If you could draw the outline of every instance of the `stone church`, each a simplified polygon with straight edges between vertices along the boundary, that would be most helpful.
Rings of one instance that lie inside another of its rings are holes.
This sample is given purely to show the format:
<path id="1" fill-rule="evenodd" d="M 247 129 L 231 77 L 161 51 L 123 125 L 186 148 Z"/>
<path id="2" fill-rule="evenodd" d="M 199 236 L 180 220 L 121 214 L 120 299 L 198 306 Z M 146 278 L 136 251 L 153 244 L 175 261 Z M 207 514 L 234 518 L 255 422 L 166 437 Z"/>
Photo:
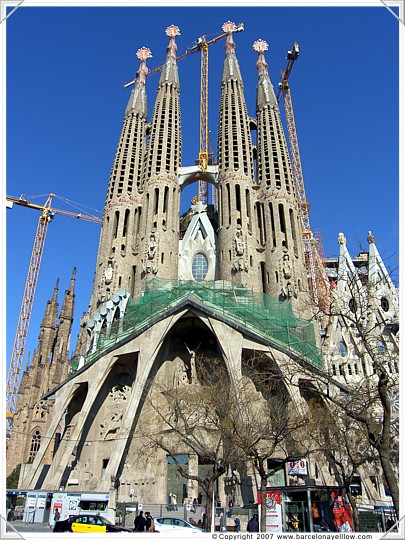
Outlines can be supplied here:
<path id="1" fill-rule="evenodd" d="M 88 315 L 81 320 L 81 330 L 73 359 L 68 358 L 70 331 L 73 317 L 75 272 L 64 300 L 58 323 L 57 285 L 43 317 L 37 350 L 23 374 L 7 459 L 8 474 L 21 463 L 20 489 L 93 491 L 110 493 L 110 500 L 123 500 L 131 489 L 140 500 L 164 504 L 171 489 L 168 481 L 170 464 L 164 451 L 153 456 L 142 455 L 140 426 L 147 421 L 143 407 L 143 391 L 150 377 L 180 385 L 198 384 L 198 358 L 218 357 L 229 372 L 243 377 L 244 363 L 258 353 L 273 359 L 281 371 L 290 365 L 301 365 L 294 385 L 284 388 L 294 403 L 305 402 L 305 396 L 296 391 L 299 385 L 298 377 L 309 382 L 315 377 L 332 376 L 338 390 L 373 373 L 370 362 L 360 349 L 355 330 L 338 318 L 321 325 L 311 300 L 302 238 L 301 213 L 293 182 L 286 139 L 265 56 L 265 47 L 256 45 L 258 81 L 255 118 L 249 116 L 244 96 L 244 85 L 237 58 L 233 23 L 225 23 L 226 38 L 219 110 L 217 164 L 209 164 L 203 172 L 199 166 L 182 166 L 182 144 L 180 80 L 176 58 L 178 27 L 167 27 L 168 44 L 152 115 L 148 121 L 146 84 L 150 51 L 144 47 L 137 52 L 140 64 L 126 110 L 108 185 L 93 286 Z M 398 359 L 398 295 L 370 234 L 370 251 L 352 260 L 343 235 L 339 236 L 340 254 L 337 260 L 328 262 L 326 270 L 332 304 L 345 305 L 350 295 L 344 284 L 353 279 L 379 282 L 375 310 L 370 314 L 382 327 L 380 348 Z M 201 179 L 218 191 L 216 206 L 195 199 L 187 213 L 180 215 L 180 197 L 184 187 Z M 335 481 L 330 470 L 316 471 L 316 464 L 309 459 L 309 473 L 312 484 L 334 485 Z M 364 484 L 369 500 L 384 499 L 382 483 L 373 483 L 366 478 Z M 189 470 L 196 470 L 200 465 L 196 456 L 189 455 Z M 398 377 L 398 360 L 390 363 L 391 376 Z M 192 485 L 186 496 L 197 496 L 197 487 Z M 224 484 L 218 485 L 218 492 L 225 499 Z M 253 492 L 258 491 L 252 474 Z M 251 143 L 254 130 L 256 144 Z"/>

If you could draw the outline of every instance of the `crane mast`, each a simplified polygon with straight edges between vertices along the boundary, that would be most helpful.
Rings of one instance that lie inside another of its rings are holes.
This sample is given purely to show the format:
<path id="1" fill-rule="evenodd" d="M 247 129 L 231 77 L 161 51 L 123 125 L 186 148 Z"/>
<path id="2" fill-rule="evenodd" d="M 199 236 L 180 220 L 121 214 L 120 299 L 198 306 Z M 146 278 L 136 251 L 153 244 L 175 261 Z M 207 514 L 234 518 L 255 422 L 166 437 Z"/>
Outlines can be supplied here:
<path id="1" fill-rule="evenodd" d="M 12 428 L 12 422 L 16 409 L 20 375 L 24 356 L 30 321 L 41 263 L 48 227 L 54 215 L 58 214 L 94 222 L 101 222 L 101 218 L 84 214 L 71 212 L 66 210 L 51 208 L 52 199 L 56 194 L 50 193 L 44 205 L 39 205 L 31 203 L 21 197 L 18 198 L 6 196 L 6 200 L 14 204 L 41 211 L 37 227 L 24 290 L 9 368 L 7 381 L 6 400 L 6 441 L 10 439 Z"/>
<path id="2" fill-rule="evenodd" d="M 290 87 L 288 81 L 293 66 L 299 55 L 299 44 L 295 42 L 292 50 L 287 52 L 287 67 L 282 73 L 282 79 L 279 85 L 279 90 L 276 101 L 280 102 L 281 96 L 283 96 L 290 147 L 292 174 L 298 201 L 301 211 L 302 231 L 304 250 L 304 255 L 308 276 L 308 282 L 313 298 L 315 304 L 325 308 L 328 301 L 326 286 L 325 272 L 321 252 L 323 252 L 320 234 L 316 239 L 311 230 L 309 218 L 309 213 L 310 205 L 306 198 L 305 188 L 296 127 Z"/>

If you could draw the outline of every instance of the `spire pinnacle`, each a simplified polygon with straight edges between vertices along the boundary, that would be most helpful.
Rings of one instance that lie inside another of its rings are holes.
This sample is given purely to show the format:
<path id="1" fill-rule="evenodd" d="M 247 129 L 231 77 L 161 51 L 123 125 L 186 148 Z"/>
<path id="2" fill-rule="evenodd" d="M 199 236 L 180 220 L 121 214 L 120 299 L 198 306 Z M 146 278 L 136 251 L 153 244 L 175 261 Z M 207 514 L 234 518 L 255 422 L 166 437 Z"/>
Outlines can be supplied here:
<path id="1" fill-rule="evenodd" d="M 227 34 L 225 46 L 226 56 L 223 71 L 222 82 L 223 84 L 227 81 L 231 79 L 237 80 L 243 85 L 242 77 L 240 71 L 239 65 L 235 53 L 236 45 L 233 39 L 233 33 L 239 31 L 235 23 L 228 21 L 222 25 L 223 32 Z"/>
<path id="2" fill-rule="evenodd" d="M 159 87 L 167 83 L 173 84 L 179 88 L 179 81 L 178 74 L 176 57 L 177 49 L 177 45 L 175 40 L 176 36 L 180 35 L 180 30 L 178 26 L 172 25 L 167 27 L 165 31 L 166 34 L 170 39 L 169 43 L 166 50 L 166 61 L 164 65 L 162 70 L 161 75 L 159 82 Z"/>
<path id="3" fill-rule="evenodd" d="M 153 57 L 151 52 L 149 48 L 145 47 L 141 47 L 143 48 L 138 49 L 136 53 L 137 58 L 140 60 L 140 66 L 137 73 L 139 82 L 141 84 L 145 84 L 147 75 L 148 73 L 148 69 L 146 65 L 146 60 Z"/>
<path id="4" fill-rule="evenodd" d="M 222 28 L 223 32 L 227 34 L 227 36 L 225 46 L 227 54 L 229 54 L 235 51 L 236 46 L 233 40 L 233 34 L 236 30 L 236 24 L 230 21 L 226 21 L 222 26 Z"/>
<path id="5" fill-rule="evenodd" d="M 268 72 L 268 66 L 264 54 L 269 48 L 268 44 L 264 39 L 259 39 L 254 42 L 252 47 L 254 51 L 258 53 L 258 59 L 256 64 L 258 71 L 259 80 L 257 90 L 257 110 L 261 110 L 266 104 L 276 105 L 277 102 L 272 84 Z"/>
<path id="6" fill-rule="evenodd" d="M 59 286 L 59 276 L 56 281 L 52 298 L 52 302 L 56 302 L 57 301 L 57 297 Z"/>
<path id="7" fill-rule="evenodd" d="M 75 283 L 76 277 L 76 267 L 74 267 L 72 273 L 70 284 L 70 287 L 69 289 L 72 293 L 74 290 Z"/>
<path id="8" fill-rule="evenodd" d="M 137 113 L 147 119 L 147 111 L 146 84 L 146 80 L 148 73 L 148 69 L 146 65 L 146 61 L 148 58 L 152 58 L 152 54 L 149 48 L 143 47 L 138 49 L 136 53 L 137 58 L 140 60 L 140 64 L 135 81 L 134 87 L 131 92 L 130 98 L 126 110 L 126 114 L 133 113 Z"/>
<path id="9" fill-rule="evenodd" d="M 265 58 L 264 53 L 269 47 L 267 42 L 261 39 L 257 39 L 253 44 L 253 50 L 258 53 L 257 67 L 258 69 L 259 75 L 265 75 L 268 70 L 268 65 Z"/>

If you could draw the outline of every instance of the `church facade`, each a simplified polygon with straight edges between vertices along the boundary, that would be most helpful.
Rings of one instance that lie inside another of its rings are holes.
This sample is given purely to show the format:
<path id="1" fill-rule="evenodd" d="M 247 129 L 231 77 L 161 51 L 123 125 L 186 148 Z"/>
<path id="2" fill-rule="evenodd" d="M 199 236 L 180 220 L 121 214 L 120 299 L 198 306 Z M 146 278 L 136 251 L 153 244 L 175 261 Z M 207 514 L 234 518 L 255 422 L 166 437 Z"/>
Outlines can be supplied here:
<path id="1" fill-rule="evenodd" d="M 142 426 L 151 420 L 144 407 L 146 389 L 150 381 L 170 381 L 175 388 L 199 386 L 199 362 L 215 358 L 236 378 L 245 377 L 247 363 L 259 354 L 273 363 L 284 377 L 283 391 L 298 410 L 308 408 L 305 392 L 298 391 L 316 379 L 331 383 L 336 392 L 373 376 L 372 363 L 347 317 L 332 316 L 322 327 L 310 294 L 302 239 L 301 214 L 293 182 L 286 139 L 265 56 L 265 41 L 256 42 L 258 81 L 255 119 L 249 117 L 244 97 L 244 85 L 237 58 L 233 23 L 225 23 L 226 38 L 218 126 L 218 164 L 208 165 L 202 178 L 217 189 L 217 208 L 196 200 L 186 214 L 180 215 L 181 189 L 202 177 L 199 166 L 182 166 L 182 141 L 179 74 L 176 59 L 178 27 L 167 27 L 168 44 L 151 119 L 148 123 L 146 84 L 150 51 L 144 47 L 137 52 L 140 64 L 124 117 L 122 129 L 108 185 L 89 313 L 83 320 L 73 362 L 67 359 L 74 298 L 74 275 L 57 324 L 56 288 L 41 326 L 40 345 L 22 379 L 8 456 L 7 472 L 22 464 L 19 488 L 110 493 L 111 509 L 133 489 L 138 500 L 165 504 L 170 491 L 170 461 L 163 449 L 152 457 L 142 453 Z M 369 236 L 370 251 L 358 260 L 350 257 L 342 234 L 339 258 L 326 268 L 332 308 L 343 314 L 348 304 L 353 314 L 359 307 L 350 303 L 353 293 L 348 284 L 357 283 L 361 295 L 366 283 L 375 285 L 374 309 L 364 312 L 364 323 L 380 327 L 379 350 L 386 353 L 393 381 L 393 400 L 398 376 L 398 294 L 378 252 L 374 237 Z M 334 473 L 320 460 L 307 460 L 312 485 L 336 485 Z M 362 472 L 368 500 L 387 500 L 382 481 L 372 483 L 366 470 Z M 198 456 L 188 455 L 189 471 L 198 472 Z M 198 497 L 198 486 L 190 482 L 186 497 Z M 247 502 L 240 491 L 231 494 L 239 505 Z M 217 489 L 225 501 L 225 485 L 222 479 Z M 245 472 L 257 483 L 252 467 Z M 256 130 L 256 146 L 252 142 L 252 130 Z"/>

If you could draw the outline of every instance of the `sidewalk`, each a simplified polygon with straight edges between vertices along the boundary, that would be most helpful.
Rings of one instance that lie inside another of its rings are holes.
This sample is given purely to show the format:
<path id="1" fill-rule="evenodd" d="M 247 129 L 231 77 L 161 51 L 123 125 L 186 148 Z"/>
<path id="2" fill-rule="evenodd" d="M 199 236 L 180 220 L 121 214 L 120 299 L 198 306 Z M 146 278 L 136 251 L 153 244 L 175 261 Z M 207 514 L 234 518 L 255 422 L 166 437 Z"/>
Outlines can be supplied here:
<path id="1" fill-rule="evenodd" d="M 25 534 L 38 533 L 52 533 L 52 530 L 47 523 L 26 523 L 20 520 L 10 521 L 8 525 L 7 523 L 6 529 L 7 533 L 11 533 L 15 531 L 19 533 L 24 537 Z M 18 535 L 15 536 L 18 537 Z"/>

